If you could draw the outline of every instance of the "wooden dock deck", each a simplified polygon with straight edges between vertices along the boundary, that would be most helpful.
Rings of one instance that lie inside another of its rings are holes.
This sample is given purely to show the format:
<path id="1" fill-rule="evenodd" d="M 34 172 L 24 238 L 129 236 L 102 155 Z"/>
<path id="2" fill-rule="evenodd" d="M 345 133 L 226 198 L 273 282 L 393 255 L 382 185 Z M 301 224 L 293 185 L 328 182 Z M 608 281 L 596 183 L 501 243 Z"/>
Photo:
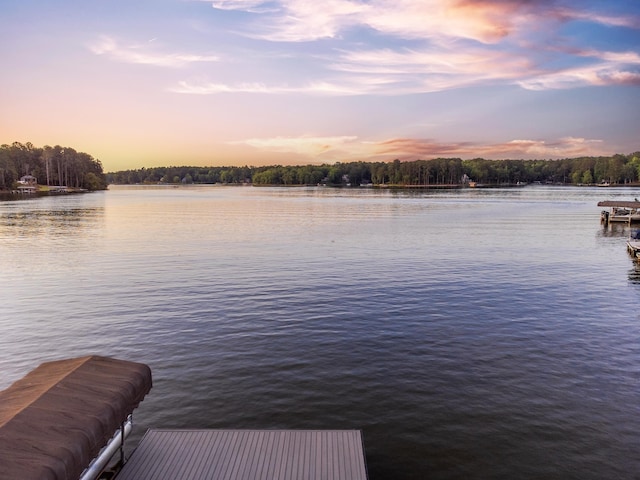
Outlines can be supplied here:
<path id="1" fill-rule="evenodd" d="M 203 479 L 234 480 L 367 480 L 367 473 L 362 436 L 360 430 L 176 430 L 150 429 L 145 435 L 129 460 L 117 476 L 117 480 L 146 480 L 164 478 L 175 480 L 199 480 Z"/>

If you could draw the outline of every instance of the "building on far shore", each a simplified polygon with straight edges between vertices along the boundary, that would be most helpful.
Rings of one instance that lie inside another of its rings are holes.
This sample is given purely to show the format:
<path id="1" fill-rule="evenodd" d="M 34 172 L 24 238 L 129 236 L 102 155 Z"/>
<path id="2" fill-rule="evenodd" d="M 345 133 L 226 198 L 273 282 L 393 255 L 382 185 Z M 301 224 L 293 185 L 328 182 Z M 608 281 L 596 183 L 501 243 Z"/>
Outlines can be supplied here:
<path id="1" fill-rule="evenodd" d="M 17 185 L 18 192 L 23 193 L 36 193 L 38 189 L 37 178 L 31 175 L 25 175 L 20 178 Z"/>

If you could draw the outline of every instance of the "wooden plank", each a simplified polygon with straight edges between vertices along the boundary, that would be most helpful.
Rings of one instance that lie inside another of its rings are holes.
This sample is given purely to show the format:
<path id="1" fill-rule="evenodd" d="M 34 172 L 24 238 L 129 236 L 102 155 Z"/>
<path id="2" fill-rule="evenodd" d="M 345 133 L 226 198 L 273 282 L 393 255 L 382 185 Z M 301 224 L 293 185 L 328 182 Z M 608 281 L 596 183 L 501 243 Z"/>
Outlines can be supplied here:
<path id="1" fill-rule="evenodd" d="M 116 480 L 147 480 L 161 478 L 170 478 L 174 480 L 199 480 L 203 479 L 230 480 L 367 480 L 364 450 L 361 432 L 357 430 L 175 430 L 153 429 L 147 432 L 134 453 L 118 475 Z"/>

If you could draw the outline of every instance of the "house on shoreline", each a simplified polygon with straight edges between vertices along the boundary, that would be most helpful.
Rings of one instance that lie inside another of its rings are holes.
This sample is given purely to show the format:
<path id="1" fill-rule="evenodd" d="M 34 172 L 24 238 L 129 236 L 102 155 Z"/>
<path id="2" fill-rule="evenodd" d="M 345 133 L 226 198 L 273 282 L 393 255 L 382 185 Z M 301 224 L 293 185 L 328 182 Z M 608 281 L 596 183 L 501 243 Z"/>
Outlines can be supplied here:
<path id="1" fill-rule="evenodd" d="M 31 175 L 23 175 L 17 183 L 17 189 L 19 193 L 30 194 L 37 193 L 38 189 L 37 178 Z"/>
<path id="2" fill-rule="evenodd" d="M 37 178 L 31 175 L 23 175 L 16 183 L 15 189 L 5 193 L 16 194 L 48 194 L 71 193 L 83 192 L 87 190 L 80 188 L 73 188 L 63 185 L 38 185 Z"/>

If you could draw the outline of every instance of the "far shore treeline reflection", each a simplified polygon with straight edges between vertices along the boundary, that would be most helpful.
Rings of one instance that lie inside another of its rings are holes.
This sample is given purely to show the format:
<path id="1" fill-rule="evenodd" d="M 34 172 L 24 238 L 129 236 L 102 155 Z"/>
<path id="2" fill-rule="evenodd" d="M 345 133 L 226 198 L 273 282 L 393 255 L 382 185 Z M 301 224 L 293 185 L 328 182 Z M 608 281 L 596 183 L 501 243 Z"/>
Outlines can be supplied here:
<path id="1" fill-rule="evenodd" d="M 106 174 L 108 183 L 119 184 L 209 184 L 213 183 L 267 185 L 314 185 L 323 184 L 335 186 L 385 185 L 412 186 L 445 185 L 454 186 L 470 181 L 490 185 L 499 185 L 537 182 L 571 184 L 632 184 L 640 182 L 640 151 L 628 155 L 616 154 L 610 157 L 585 157 L 557 160 L 491 160 L 479 158 L 468 160 L 457 158 L 440 158 L 428 160 L 379 162 L 355 162 L 318 165 L 245 167 L 159 167 L 120 171 Z"/>

